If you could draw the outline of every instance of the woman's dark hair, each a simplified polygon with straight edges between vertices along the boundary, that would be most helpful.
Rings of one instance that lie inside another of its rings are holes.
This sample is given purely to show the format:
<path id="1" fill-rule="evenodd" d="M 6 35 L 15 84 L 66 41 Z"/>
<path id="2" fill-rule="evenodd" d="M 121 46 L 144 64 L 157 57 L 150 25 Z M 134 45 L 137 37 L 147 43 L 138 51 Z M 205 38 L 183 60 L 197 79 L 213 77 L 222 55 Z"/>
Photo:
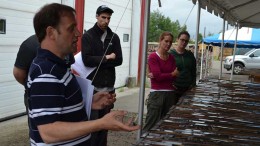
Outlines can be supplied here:
<path id="1" fill-rule="evenodd" d="M 61 17 L 63 16 L 70 15 L 74 15 L 76 12 L 73 8 L 69 6 L 56 3 L 51 3 L 53 4 L 48 4 L 42 7 L 35 15 L 33 21 L 35 32 L 39 42 L 42 42 L 46 35 L 46 30 L 48 26 L 51 26 L 55 28 L 59 25 Z"/>
<path id="2" fill-rule="evenodd" d="M 190 37 L 190 33 L 189 35 L 188 31 L 181 31 L 178 35 L 178 40 L 182 34 L 183 36 L 183 34 L 188 36 L 189 39 Z"/>

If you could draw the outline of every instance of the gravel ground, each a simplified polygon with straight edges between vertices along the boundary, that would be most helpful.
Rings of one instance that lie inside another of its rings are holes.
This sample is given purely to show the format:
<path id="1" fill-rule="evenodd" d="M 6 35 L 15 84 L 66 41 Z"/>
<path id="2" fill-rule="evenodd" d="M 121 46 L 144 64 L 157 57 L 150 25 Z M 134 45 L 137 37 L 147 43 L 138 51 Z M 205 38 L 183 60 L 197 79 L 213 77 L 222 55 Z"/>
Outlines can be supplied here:
<path id="1" fill-rule="evenodd" d="M 29 139 L 27 121 L 27 116 L 23 116 L 14 119 L 2 122 L 0 122 L 0 146 L 28 146 L 29 144 Z M 118 90 L 117 97 L 117 101 L 114 108 L 115 110 L 119 109 L 121 110 L 125 110 L 129 111 L 129 112 L 126 117 L 136 117 L 138 110 L 139 92 L 139 88 L 134 88 L 130 89 L 126 88 L 124 89 L 120 89 L 120 93 Z M 108 146 L 130 146 L 136 143 L 137 131 L 133 132 L 119 132 L 109 131 L 108 138 Z"/>
<path id="2" fill-rule="evenodd" d="M 28 131 L 27 120 L 26 116 L 22 116 L 22 117 L 17 118 L 3 122 L 1 122 L 0 126 L 0 145 L 3 146 L 28 146 L 29 144 L 29 138 Z M 109 131 L 108 138 L 108 146 L 129 146 L 133 145 L 136 141 L 136 136 L 137 132 L 119 132 Z M 129 113 L 129 116 L 132 116 L 133 114 L 134 113 Z"/>
<path id="3" fill-rule="evenodd" d="M 21 117 L 17 118 L 3 122 L 0 122 L 0 146 L 28 146 L 29 144 L 28 128 L 27 123 L 27 119 L 26 115 Z M 130 116 L 135 116 L 135 115 L 138 111 L 138 106 L 139 98 L 138 100 L 139 94 L 139 88 L 135 88 L 130 90 L 126 89 L 121 89 L 120 93 L 117 94 L 118 99 L 115 105 L 115 109 L 121 109 L 126 110 L 130 112 L 132 112 L 127 115 Z M 130 146 L 136 143 L 136 138 L 137 132 L 117 132 L 109 131 L 108 138 L 108 146 Z M 219 78 L 218 77 L 219 70 L 215 69 L 218 67 L 218 62 L 213 62 L 214 67 L 211 71 L 211 77 Z M 248 79 L 248 75 L 234 75 L 234 80 L 241 81 L 251 81 Z M 230 73 L 224 70 L 222 78 L 228 80 L 230 76 Z M 147 93 L 149 92 L 149 89 L 146 89 L 146 93 L 145 97 L 147 97 Z M 146 108 L 144 112 L 146 113 Z"/>
<path id="4" fill-rule="evenodd" d="M 22 117 L 17 118 L 3 122 L 1 122 L 0 127 L 1 125 L 0 138 L 0 142 L 1 146 L 28 146 L 29 144 L 29 139 L 27 122 L 27 118 L 26 116 L 22 116 Z"/>

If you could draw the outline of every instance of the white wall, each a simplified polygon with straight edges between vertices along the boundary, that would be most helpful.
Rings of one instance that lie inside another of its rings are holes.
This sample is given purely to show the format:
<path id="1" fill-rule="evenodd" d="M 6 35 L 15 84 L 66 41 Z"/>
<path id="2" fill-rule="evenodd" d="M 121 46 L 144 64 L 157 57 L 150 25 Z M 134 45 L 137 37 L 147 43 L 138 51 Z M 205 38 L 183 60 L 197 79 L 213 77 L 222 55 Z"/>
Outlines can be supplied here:
<path id="1" fill-rule="evenodd" d="M 14 0 L 10 1 L 4 0 L 0 0 L 0 18 L 6 19 L 6 34 L 0 34 L 0 119 L 13 115 L 25 112 L 24 101 L 24 88 L 14 78 L 12 72 L 16 56 L 20 45 L 25 39 L 34 34 L 33 21 L 34 14 L 45 4 L 54 2 L 68 5 L 74 7 L 76 1 L 72 0 Z M 114 11 L 110 24 L 111 29 L 119 35 L 121 41 L 123 56 L 123 64 L 116 68 L 116 80 L 115 87 L 125 86 L 128 76 L 137 76 L 138 64 L 140 21 L 140 0 L 85 0 L 85 6 L 84 29 L 88 29 L 93 26 L 96 21 L 95 15 L 97 7 L 104 4 L 110 6 Z M 123 42 L 123 34 L 129 34 L 130 42 Z M 126 8 L 124 16 L 123 13 Z"/>
<path id="2" fill-rule="evenodd" d="M 141 5 L 141 0 L 133 0 L 132 20 L 132 30 L 131 47 L 130 68 L 130 72 L 129 76 L 138 78 L 137 77 L 138 75 L 138 61 L 139 53 L 140 35 L 140 29 Z"/>
<path id="3" fill-rule="evenodd" d="M 10 1 L 4 0 L 0 0 L 0 18 L 6 19 L 6 34 L 0 34 L 0 119 L 4 117 L 21 113 L 25 111 L 23 93 L 24 95 L 24 90 L 23 86 L 16 82 L 13 76 L 12 72 L 16 56 L 20 45 L 25 39 L 34 34 L 33 21 L 33 17 L 36 11 L 41 7 L 47 3 L 56 2 L 58 3 L 62 1 L 58 0 L 14 0 Z"/>

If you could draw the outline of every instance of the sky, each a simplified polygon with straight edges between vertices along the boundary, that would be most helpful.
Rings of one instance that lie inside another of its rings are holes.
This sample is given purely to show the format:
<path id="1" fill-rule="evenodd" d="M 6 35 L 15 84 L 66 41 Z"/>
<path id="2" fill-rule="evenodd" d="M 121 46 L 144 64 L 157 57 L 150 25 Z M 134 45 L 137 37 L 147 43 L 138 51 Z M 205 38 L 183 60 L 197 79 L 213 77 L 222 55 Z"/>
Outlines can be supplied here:
<path id="1" fill-rule="evenodd" d="M 193 40 L 195 38 L 196 30 L 197 18 L 197 14 L 198 6 L 193 4 L 191 0 L 161 0 L 161 3 L 162 7 L 159 7 L 158 0 L 151 0 L 151 7 L 150 11 L 153 12 L 153 11 L 158 9 L 164 16 L 168 17 L 173 21 L 174 21 L 178 20 L 181 26 L 183 26 L 185 22 L 186 18 L 187 31 L 188 30 Z M 222 31 L 223 24 L 223 20 L 220 17 L 210 13 L 203 9 L 201 9 L 200 24 L 199 32 L 204 35 L 204 28 L 205 30 L 205 34 L 206 36 L 210 33 L 216 34 Z M 189 14 L 192 9 L 191 13 L 189 17 Z M 231 28 L 229 25 L 229 29 Z M 192 10 L 193 5 L 194 7 Z"/>

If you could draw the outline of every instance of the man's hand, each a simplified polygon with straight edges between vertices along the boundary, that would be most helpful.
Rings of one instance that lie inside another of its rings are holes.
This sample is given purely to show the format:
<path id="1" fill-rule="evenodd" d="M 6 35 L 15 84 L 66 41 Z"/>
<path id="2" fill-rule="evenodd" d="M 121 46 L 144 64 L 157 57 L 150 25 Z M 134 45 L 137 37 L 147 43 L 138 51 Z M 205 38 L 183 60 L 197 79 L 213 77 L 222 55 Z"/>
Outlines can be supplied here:
<path id="1" fill-rule="evenodd" d="M 139 126 L 131 126 L 133 122 L 133 118 L 129 118 L 126 122 L 123 120 L 125 117 L 125 115 L 128 113 L 125 111 L 111 111 L 111 112 L 107 114 L 102 118 L 100 119 L 102 123 L 102 124 L 106 130 L 121 131 L 132 131 L 137 130 L 141 127 Z"/>
<path id="2" fill-rule="evenodd" d="M 109 105 L 113 104 L 116 100 L 116 95 L 115 93 L 111 94 L 110 94 L 107 92 L 97 92 L 97 93 L 93 95 L 92 105 L 92 109 L 93 109 L 97 110 L 102 109 Z"/>
<path id="3" fill-rule="evenodd" d="M 112 54 L 106 55 L 106 59 L 108 60 L 111 59 L 115 59 L 116 58 L 116 54 L 114 53 L 110 53 Z"/>

